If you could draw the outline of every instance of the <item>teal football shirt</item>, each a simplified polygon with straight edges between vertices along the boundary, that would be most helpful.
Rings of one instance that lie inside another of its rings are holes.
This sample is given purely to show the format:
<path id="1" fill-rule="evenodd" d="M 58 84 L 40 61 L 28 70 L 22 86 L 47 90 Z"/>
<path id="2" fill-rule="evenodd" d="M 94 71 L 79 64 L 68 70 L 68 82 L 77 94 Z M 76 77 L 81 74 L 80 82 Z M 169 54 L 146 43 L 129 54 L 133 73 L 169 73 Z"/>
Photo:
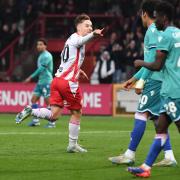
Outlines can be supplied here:
<path id="1" fill-rule="evenodd" d="M 38 77 L 38 84 L 50 84 L 53 78 L 52 74 L 53 72 L 53 59 L 52 54 L 47 51 L 45 51 L 41 53 L 38 58 L 37 64 L 38 68 L 37 69 L 31 76 L 33 78 Z"/>
<path id="2" fill-rule="evenodd" d="M 147 62 L 151 62 L 155 61 L 156 54 L 156 50 L 158 37 L 161 32 L 157 30 L 155 25 L 153 22 L 148 28 L 145 35 L 144 40 L 144 61 Z M 162 72 L 153 72 L 143 67 L 133 76 L 137 79 L 141 79 L 145 80 L 149 78 L 153 79 L 154 80 L 162 81 Z"/>
<path id="3" fill-rule="evenodd" d="M 163 50 L 168 52 L 167 57 L 165 61 L 165 64 L 163 69 L 163 73 L 164 79 L 162 84 L 161 93 L 162 96 L 168 97 L 176 99 L 180 98 L 180 29 L 175 27 L 170 26 L 165 29 L 165 30 L 158 38 L 157 50 Z"/>

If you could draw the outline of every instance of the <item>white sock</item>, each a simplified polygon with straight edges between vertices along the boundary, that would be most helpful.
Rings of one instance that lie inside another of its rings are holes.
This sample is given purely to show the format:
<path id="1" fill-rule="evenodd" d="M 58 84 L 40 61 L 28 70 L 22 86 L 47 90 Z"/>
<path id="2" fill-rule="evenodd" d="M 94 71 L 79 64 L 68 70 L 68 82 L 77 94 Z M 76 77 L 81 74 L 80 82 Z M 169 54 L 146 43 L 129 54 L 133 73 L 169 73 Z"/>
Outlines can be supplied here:
<path id="1" fill-rule="evenodd" d="M 55 121 L 51 122 L 53 121 L 49 121 L 49 124 L 54 125 L 55 125 Z"/>
<path id="2" fill-rule="evenodd" d="M 80 129 L 80 121 L 78 120 L 70 120 L 69 125 L 69 146 L 73 146 L 77 144 L 78 137 Z"/>
<path id="3" fill-rule="evenodd" d="M 49 109 L 45 108 L 39 108 L 37 109 L 32 109 L 32 111 L 31 115 L 36 117 L 39 118 L 50 120 L 52 116 L 52 113 Z"/>
<path id="4" fill-rule="evenodd" d="M 32 120 L 34 123 L 38 123 L 39 121 L 39 119 L 38 118 L 33 118 Z"/>
<path id="5" fill-rule="evenodd" d="M 133 151 L 129 149 L 128 148 L 124 154 L 126 154 L 124 155 L 131 159 L 134 159 L 135 157 L 135 151 Z"/>
<path id="6" fill-rule="evenodd" d="M 165 159 L 169 159 L 173 161 L 176 161 L 172 150 L 168 150 L 164 152 L 165 154 Z"/>
<path id="7" fill-rule="evenodd" d="M 143 163 L 141 167 L 146 170 L 150 170 L 151 168 L 151 167 L 144 163 L 144 165 Z"/>

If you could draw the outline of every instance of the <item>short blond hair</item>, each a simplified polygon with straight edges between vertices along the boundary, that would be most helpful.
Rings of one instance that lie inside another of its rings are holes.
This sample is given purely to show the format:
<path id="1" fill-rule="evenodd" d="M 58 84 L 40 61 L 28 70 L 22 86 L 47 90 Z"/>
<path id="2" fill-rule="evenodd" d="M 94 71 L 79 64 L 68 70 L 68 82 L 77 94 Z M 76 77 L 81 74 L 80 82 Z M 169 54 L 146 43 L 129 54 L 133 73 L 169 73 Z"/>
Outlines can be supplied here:
<path id="1" fill-rule="evenodd" d="M 90 18 L 87 14 L 83 13 L 83 14 L 78 15 L 75 20 L 74 23 L 75 23 L 75 27 L 78 27 L 76 26 L 86 20 L 90 20 Z"/>

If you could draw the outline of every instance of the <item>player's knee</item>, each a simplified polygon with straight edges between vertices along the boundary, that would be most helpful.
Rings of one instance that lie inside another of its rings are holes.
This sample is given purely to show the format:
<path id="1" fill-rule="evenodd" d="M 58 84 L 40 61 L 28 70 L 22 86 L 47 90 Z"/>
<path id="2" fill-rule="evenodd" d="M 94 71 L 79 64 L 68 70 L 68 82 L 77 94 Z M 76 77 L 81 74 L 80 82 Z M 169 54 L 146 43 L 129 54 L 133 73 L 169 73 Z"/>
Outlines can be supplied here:
<path id="1" fill-rule="evenodd" d="M 76 115 L 72 115 L 72 118 L 78 121 L 80 121 L 81 117 L 81 115 L 80 115 L 74 114 Z"/>
<path id="2" fill-rule="evenodd" d="M 58 119 L 59 117 L 60 115 L 61 117 L 62 109 L 62 108 L 58 106 L 54 105 L 51 105 L 51 119 Z"/>
<path id="3" fill-rule="evenodd" d="M 32 98 L 31 101 L 32 104 L 35 104 L 36 102 L 34 98 Z"/>
<path id="4" fill-rule="evenodd" d="M 81 110 L 71 110 L 71 112 L 73 119 L 75 119 L 80 120 L 82 112 L 81 114 Z"/>
<path id="5" fill-rule="evenodd" d="M 158 123 L 157 122 L 157 126 L 155 128 L 157 134 L 166 134 L 167 133 L 167 129 L 163 127 Z"/>
<path id="6" fill-rule="evenodd" d="M 157 120 L 155 127 L 156 133 L 161 134 L 159 133 L 163 133 L 164 129 L 163 129 L 158 121 Z"/>
<path id="7" fill-rule="evenodd" d="M 135 114 L 135 119 L 137 119 L 141 120 L 146 121 L 148 117 L 147 113 L 143 113 L 137 112 Z"/>
<path id="8" fill-rule="evenodd" d="M 61 112 L 57 111 L 53 111 L 52 114 L 52 119 L 58 119 L 61 114 Z"/>
<path id="9" fill-rule="evenodd" d="M 57 112 L 53 113 L 52 114 L 51 120 L 52 119 L 58 119 L 59 117 L 59 113 L 55 113 Z"/>

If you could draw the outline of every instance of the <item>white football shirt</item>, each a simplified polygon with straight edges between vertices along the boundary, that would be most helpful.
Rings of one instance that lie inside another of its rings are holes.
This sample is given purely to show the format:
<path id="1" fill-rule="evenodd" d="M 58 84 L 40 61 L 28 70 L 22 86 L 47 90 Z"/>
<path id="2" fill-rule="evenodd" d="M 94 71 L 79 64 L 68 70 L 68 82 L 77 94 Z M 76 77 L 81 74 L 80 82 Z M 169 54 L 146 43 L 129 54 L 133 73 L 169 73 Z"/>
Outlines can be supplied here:
<path id="1" fill-rule="evenodd" d="M 84 60 L 85 56 L 85 44 L 89 41 L 94 37 L 93 32 L 85 36 L 81 36 L 76 33 L 72 34 L 67 40 L 65 43 L 64 48 L 61 54 L 61 63 L 55 75 L 57 77 L 59 77 L 69 81 L 77 81 L 78 74 L 81 66 Z"/>

